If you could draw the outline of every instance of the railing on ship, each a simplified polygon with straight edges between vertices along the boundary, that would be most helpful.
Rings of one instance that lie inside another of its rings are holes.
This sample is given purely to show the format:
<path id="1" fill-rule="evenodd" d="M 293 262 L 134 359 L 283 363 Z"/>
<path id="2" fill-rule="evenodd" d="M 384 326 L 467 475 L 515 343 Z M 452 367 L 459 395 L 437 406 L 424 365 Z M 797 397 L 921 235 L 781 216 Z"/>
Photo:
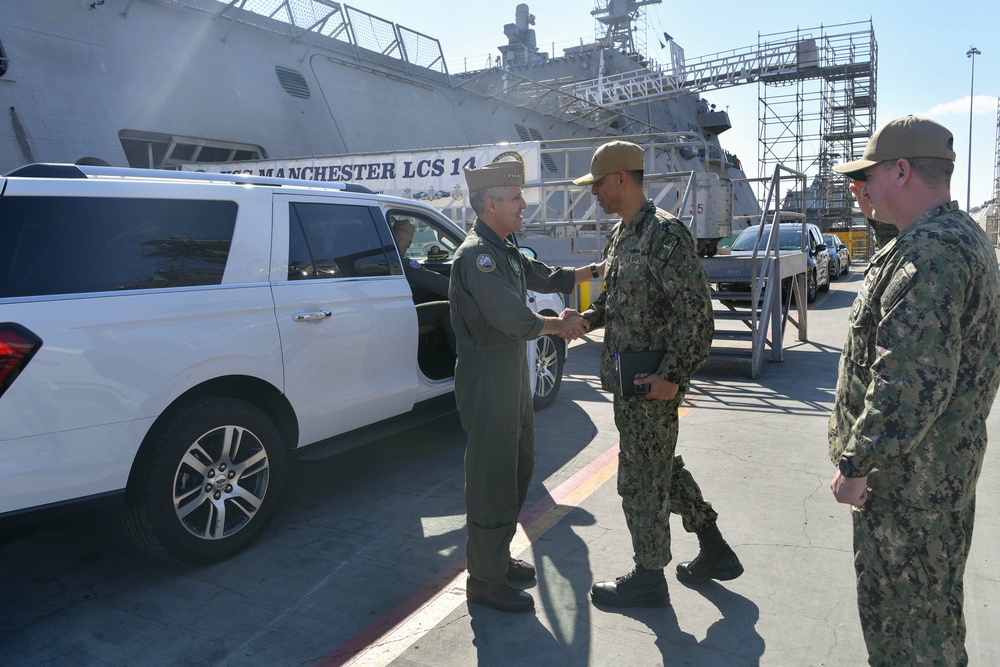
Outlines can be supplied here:
<path id="1" fill-rule="evenodd" d="M 589 187 L 574 184 L 571 177 L 587 173 L 592 155 L 598 146 L 608 141 L 608 137 L 590 137 L 586 138 L 544 141 L 541 146 L 542 160 L 549 164 L 548 172 L 564 175 L 559 178 L 546 178 L 543 172 L 539 179 L 526 182 L 523 187 L 528 206 L 523 215 L 524 231 L 551 231 L 559 235 L 559 229 L 578 231 L 582 228 L 593 226 L 599 234 L 605 221 L 610 219 L 601 210 Z M 697 167 L 705 163 L 719 166 L 723 172 L 730 166 L 730 156 L 696 131 L 615 136 L 615 140 L 634 141 L 645 149 L 644 183 L 649 197 L 658 206 L 677 216 L 690 227 L 693 220 L 692 210 L 696 207 L 697 192 L 693 185 L 693 175 L 703 170 L 691 171 L 682 160 L 696 160 Z M 467 198 L 457 198 L 440 208 L 447 216 L 467 228 L 474 215 Z"/>
<path id="2" fill-rule="evenodd" d="M 368 57 L 381 56 L 384 63 L 397 65 L 408 71 L 411 64 L 447 75 L 448 71 L 439 40 L 353 7 L 331 0 L 276 0 L 269 2 L 254 0 L 215 0 L 215 4 L 201 0 L 160 0 L 213 14 L 218 18 L 254 26 L 261 29 L 284 34 L 296 41 L 307 35 L 316 35 L 320 40 L 326 38 L 370 52 Z"/>

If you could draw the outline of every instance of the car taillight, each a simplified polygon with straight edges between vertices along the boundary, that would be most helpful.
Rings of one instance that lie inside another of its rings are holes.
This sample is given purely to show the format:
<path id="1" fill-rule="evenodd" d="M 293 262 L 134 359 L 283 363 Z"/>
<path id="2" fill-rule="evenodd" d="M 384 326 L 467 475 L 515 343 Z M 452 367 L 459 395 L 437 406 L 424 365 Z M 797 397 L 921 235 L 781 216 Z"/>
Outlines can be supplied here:
<path id="1" fill-rule="evenodd" d="M 42 345 L 41 339 L 27 329 L 19 325 L 11 323 L 0 323 L 0 396 L 2 396 L 18 375 Z"/>

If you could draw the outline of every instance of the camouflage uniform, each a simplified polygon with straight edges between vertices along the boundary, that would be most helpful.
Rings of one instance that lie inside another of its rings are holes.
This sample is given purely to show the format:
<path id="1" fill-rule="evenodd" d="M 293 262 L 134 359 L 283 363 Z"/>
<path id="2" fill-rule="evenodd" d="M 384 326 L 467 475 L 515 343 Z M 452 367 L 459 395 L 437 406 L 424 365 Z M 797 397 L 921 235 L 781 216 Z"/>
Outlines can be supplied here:
<path id="1" fill-rule="evenodd" d="M 534 417 L 526 357 L 526 342 L 538 336 L 544 320 L 526 305 L 526 290 L 571 293 L 576 285 L 574 268 L 554 268 L 523 256 L 516 246 L 502 239 L 484 223 L 479 221 L 455 254 L 449 290 L 457 350 L 455 393 L 462 424 L 468 435 L 465 463 L 465 490 L 467 513 L 467 557 L 470 577 L 490 585 L 506 585 L 510 543 L 515 531 L 517 518 L 526 498 L 534 467 Z"/>
<path id="2" fill-rule="evenodd" d="M 867 223 L 871 229 L 875 239 L 876 247 L 879 249 L 883 248 L 893 239 L 897 236 L 899 231 L 896 226 L 888 223 L 880 222 L 871 218 L 866 218 Z"/>
<path id="3" fill-rule="evenodd" d="M 835 407 L 829 423 L 830 456 L 835 463 L 845 455 L 861 473 L 868 473 L 868 502 L 852 511 L 859 609 L 871 665 L 966 664 L 962 579 L 972 535 L 976 486 L 987 443 L 985 422 L 1000 383 L 1000 283 L 995 252 L 977 224 L 952 201 L 923 215 L 873 257 L 851 314 L 849 335 L 841 357 Z"/>
<path id="4" fill-rule="evenodd" d="M 605 326 L 605 337 L 601 360 L 601 379 L 604 390 L 614 392 L 615 421 L 620 433 L 618 489 L 632 539 L 636 564 L 649 569 L 663 569 L 671 559 L 669 523 L 670 512 L 681 514 L 685 531 L 696 532 L 713 524 L 718 515 L 702 497 L 700 489 L 675 452 L 678 430 L 678 412 L 691 376 L 707 358 L 714 329 L 708 277 L 698 257 L 692 235 L 678 219 L 657 208 L 649 200 L 630 223 L 619 222 L 606 248 L 606 290 L 583 315 L 593 327 Z M 670 401 L 649 400 L 641 396 L 622 397 L 615 383 L 614 353 L 654 349 L 668 350 L 656 374 L 680 386 L 677 396 Z"/>

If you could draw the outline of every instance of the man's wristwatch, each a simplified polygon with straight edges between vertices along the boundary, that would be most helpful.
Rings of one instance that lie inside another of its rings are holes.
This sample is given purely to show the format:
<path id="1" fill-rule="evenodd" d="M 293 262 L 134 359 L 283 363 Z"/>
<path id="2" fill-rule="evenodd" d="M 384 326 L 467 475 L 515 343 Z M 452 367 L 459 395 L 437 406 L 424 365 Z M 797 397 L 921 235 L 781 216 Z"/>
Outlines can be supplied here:
<path id="1" fill-rule="evenodd" d="M 596 263 L 592 263 L 589 268 L 592 275 L 595 279 L 600 277 L 600 275 L 598 271 Z"/>
<path id="2" fill-rule="evenodd" d="M 864 477 L 868 474 L 862 472 L 856 468 L 850 458 L 842 456 L 838 464 L 838 467 L 843 477 L 852 478 L 859 478 Z"/>

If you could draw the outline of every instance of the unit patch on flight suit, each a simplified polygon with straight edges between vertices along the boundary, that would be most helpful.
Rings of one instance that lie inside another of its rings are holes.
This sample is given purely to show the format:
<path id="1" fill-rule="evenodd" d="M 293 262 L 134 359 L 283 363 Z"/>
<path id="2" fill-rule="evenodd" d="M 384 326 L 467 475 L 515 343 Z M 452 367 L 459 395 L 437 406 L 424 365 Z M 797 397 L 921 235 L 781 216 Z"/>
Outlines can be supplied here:
<path id="1" fill-rule="evenodd" d="M 485 272 L 492 272 L 495 268 L 495 263 L 493 259 L 490 255 L 484 253 L 479 255 L 476 260 L 476 265 L 479 270 Z"/>
<path id="2" fill-rule="evenodd" d="M 511 267 L 514 270 L 515 274 L 520 275 L 521 269 L 518 261 L 512 256 L 508 256 L 508 260 Z"/>

